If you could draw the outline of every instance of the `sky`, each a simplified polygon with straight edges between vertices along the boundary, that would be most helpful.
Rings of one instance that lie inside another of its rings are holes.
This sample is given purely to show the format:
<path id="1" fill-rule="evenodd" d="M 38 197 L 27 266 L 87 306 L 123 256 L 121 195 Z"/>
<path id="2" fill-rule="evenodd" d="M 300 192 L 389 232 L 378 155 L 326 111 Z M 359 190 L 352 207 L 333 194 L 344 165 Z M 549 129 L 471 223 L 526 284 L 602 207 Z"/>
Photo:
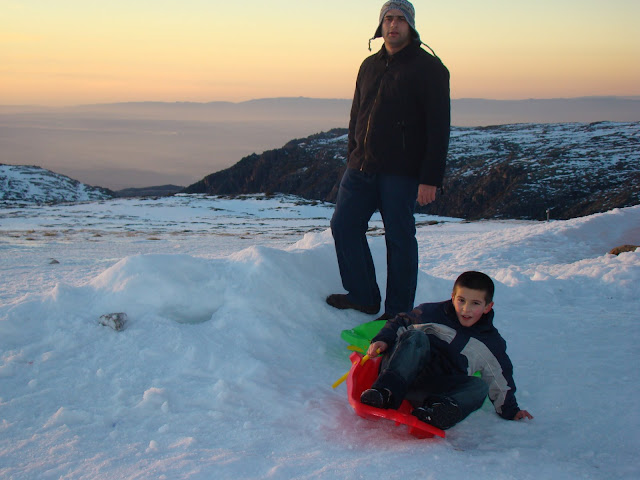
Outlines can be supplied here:
<path id="1" fill-rule="evenodd" d="M 351 98 L 358 66 L 368 54 L 368 40 L 376 29 L 382 1 L 360 0 L 287 1 L 239 0 L 234 1 L 188 0 L 112 0 L 108 2 L 91 0 L 0 0 L 0 105 L 68 105 L 130 101 L 237 101 L 273 97 Z M 424 42 L 430 45 L 451 71 L 451 98 L 523 99 L 613 95 L 640 96 L 640 34 L 637 28 L 640 6 L 638 0 L 542 0 L 535 2 L 456 0 L 441 2 L 415 0 L 416 26 Z M 380 38 L 372 43 L 374 51 L 382 46 Z"/>

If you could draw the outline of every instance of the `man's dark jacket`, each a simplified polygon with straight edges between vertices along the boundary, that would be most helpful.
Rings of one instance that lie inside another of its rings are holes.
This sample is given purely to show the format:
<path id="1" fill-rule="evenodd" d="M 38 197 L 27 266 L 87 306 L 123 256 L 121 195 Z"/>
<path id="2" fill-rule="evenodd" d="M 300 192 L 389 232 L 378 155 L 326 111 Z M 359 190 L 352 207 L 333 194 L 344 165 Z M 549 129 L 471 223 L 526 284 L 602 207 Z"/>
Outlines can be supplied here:
<path id="1" fill-rule="evenodd" d="M 383 341 L 388 345 L 387 352 L 391 351 L 398 337 L 408 329 L 422 330 L 430 337 L 431 358 L 429 364 L 425 366 L 422 375 L 444 376 L 465 374 L 472 375 L 478 370 L 489 388 L 489 396 L 497 413 L 504 418 L 510 420 L 518 413 L 519 409 L 515 396 L 516 387 L 513 378 L 513 369 L 512 364 L 506 352 L 506 343 L 493 324 L 494 310 L 482 316 L 472 327 L 464 327 L 459 323 L 451 300 L 442 302 L 421 304 L 409 313 L 403 313 L 388 321 L 372 342 Z"/>
<path id="2" fill-rule="evenodd" d="M 366 172 L 410 176 L 418 179 L 419 183 L 438 187 L 442 186 L 450 133 L 450 107 L 449 72 L 439 59 L 423 50 L 419 41 L 415 41 L 392 56 L 388 55 L 384 44 L 379 52 L 365 59 L 358 73 L 349 126 L 348 167 Z"/>

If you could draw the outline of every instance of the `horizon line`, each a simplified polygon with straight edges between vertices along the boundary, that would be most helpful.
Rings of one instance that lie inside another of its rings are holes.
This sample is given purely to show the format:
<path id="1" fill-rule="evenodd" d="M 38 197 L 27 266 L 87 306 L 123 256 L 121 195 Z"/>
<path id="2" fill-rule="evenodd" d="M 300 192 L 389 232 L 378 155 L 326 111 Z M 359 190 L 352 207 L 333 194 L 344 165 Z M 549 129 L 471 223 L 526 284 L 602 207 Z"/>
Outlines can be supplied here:
<path id="1" fill-rule="evenodd" d="M 37 104 L 0 104 L 0 108 L 73 108 L 103 106 L 134 105 L 186 105 L 203 106 L 215 104 L 228 105 L 240 105 L 253 102 L 285 100 L 339 101 L 346 101 L 351 102 L 352 98 L 319 97 L 293 96 L 289 97 L 263 97 L 240 101 L 212 100 L 208 101 L 158 100 L 139 100 L 106 102 L 73 104 L 61 105 Z M 627 100 L 636 101 L 640 100 L 640 95 L 591 95 L 587 96 L 565 97 L 533 97 L 513 99 L 499 99 L 479 97 L 468 97 L 452 98 L 451 101 L 481 101 L 502 102 L 506 103 L 510 102 L 574 100 Z"/>

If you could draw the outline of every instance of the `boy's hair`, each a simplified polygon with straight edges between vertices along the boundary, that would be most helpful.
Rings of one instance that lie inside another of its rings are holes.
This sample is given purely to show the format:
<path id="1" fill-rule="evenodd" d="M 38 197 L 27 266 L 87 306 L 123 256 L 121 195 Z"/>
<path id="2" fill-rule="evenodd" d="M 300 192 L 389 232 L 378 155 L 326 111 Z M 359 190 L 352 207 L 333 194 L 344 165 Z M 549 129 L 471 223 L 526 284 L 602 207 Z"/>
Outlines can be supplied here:
<path id="1" fill-rule="evenodd" d="M 468 271 L 461 274 L 456 280 L 453 287 L 454 294 L 458 286 L 459 287 L 467 288 L 481 291 L 485 293 L 485 300 L 487 304 L 492 303 L 495 290 L 494 284 L 490 277 L 482 272 L 474 271 Z"/>

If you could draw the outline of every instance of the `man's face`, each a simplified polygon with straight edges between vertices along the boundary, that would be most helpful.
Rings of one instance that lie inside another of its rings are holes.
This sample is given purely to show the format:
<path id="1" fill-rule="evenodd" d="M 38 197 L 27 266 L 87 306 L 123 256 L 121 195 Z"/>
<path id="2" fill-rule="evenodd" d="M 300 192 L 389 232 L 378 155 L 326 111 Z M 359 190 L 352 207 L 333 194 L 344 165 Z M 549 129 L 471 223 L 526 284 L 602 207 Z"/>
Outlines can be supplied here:
<path id="1" fill-rule="evenodd" d="M 471 289 L 463 287 L 457 287 L 451 296 L 458 320 L 463 327 L 470 327 L 479 321 L 482 316 L 490 311 L 493 305 L 493 301 L 487 304 L 485 298 L 485 292 L 480 290 Z"/>
<path id="2" fill-rule="evenodd" d="M 382 24 L 382 35 L 387 49 L 392 55 L 409 44 L 411 39 L 411 29 L 406 19 L 401 11 L 397 9 L 391 9 L 385 15 Z"/>

